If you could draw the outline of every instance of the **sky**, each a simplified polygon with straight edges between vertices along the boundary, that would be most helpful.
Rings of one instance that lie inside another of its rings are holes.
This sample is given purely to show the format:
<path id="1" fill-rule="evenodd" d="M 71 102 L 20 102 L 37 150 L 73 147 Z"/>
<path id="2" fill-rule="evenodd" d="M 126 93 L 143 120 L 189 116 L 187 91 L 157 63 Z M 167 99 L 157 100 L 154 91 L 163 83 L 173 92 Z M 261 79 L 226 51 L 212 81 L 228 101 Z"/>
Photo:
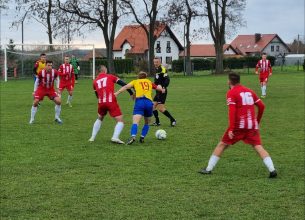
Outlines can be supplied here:
<path id="1" fill-rule="evenodd" d="M 300 38 L 305 40 L 304 10 L 305 6 L 304 0 L 247 0 L 246 8 L 243 14 L 247 25 L 238 29 L 237 33 L 228 39 L 227 40 L 228 44 L 232 40 L 239 34 L 256 34 L 254 33 L 270 34 L 277 33 L 285 43 L 290 43 L 300 35 Z M 0 44 L 7 44 L 9 39 L 13 39 L 15 43 L 21 43 L 21 25 L 17 28 L 11 28 L 11 23 L 15 20 L 17 13 L 14 7 L 14 3 L 9 3 L 9 9 L 1 11 L 0 21 L 1 25 Z M 45 28 L 35 20 L 26 19 L 24 23 L 24 43 L 33 44 L 48 44 L 48 37 Z M 102 33 L 99 29 L 91 32 L 83 38 L 81 37 L 75 38 L 72 43 L 77 44 L 95 44 L 95 47 L 105 47 Z M 213 43 L 210 37 L 204 37 L 191 43 Z M 177 31 L 173 30 L 182 44 L 183 42 L 183 35 Z M 122 28 L 124 24 L 120 24 L 117 29 L 117 35 Z M 55 40 L 54 43 L 61 43 L 61 40 Z M 130 24 L 134 21 L 130 18 Z"/>

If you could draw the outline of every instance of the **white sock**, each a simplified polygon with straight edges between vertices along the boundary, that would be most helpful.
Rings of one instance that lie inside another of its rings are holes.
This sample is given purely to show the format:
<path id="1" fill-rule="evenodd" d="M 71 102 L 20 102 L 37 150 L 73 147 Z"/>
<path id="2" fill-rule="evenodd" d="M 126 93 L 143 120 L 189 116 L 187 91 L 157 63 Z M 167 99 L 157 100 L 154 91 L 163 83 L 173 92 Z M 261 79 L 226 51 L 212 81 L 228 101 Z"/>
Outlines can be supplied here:
<path id="1" fill-rule="evenodd" d="M 36 112 L 37 112 L 37 107 L 32 106 L 31 111 L 31 120 L 34 120 Z"/>
<path id="2" fill-rule="evenodd" d="M 55 119 L 59 119 L 61 111 L 61 105 L 55 105 Z"/>
<path id="3" fill-rule="evenodd" d="M 273 162 L 270 156 L 266 157 L 263 159 L 263 161 L 265 165 L 269 171 L 269 172 L 273 172 L 275 169 L 273 163 Z"/>
<path id="4" fill-rule="evenodd" d="M 67 103 L 71 103 L 72 99 L 72 96 L 68 95 L 67 102 Z"/>
<path id="5" fill-rule="evenodd" d="M 212 155 L 209 160 L 208 165 L 206 169 L 208 171 L 212 171 L 213 169 L 216 165 L 220 158 L 220 157 L 213 155 Z"/>
<path id="6" fill-rule="evenodd" d="M 98 119 L 97 119 L 94 124 L 93 127 L 92 134 L 91 138 L 95 139 L 96 136 L 99 131 L 102 124 L 102 121 Z"/>
<path id="7" fill-rule="evenodd" d="M 124 125 L 124 123 L 122 122 L 117 122 L 117 123 L 114 130 L 113 137 L 111 138 L 119 139 L 119 136 L 123 129 Z"/>
<path id="8" fill-rule="evenodd" d="M 263 86 L 264 94 L 265 96 L 266 94 L 266 85 Z"/>

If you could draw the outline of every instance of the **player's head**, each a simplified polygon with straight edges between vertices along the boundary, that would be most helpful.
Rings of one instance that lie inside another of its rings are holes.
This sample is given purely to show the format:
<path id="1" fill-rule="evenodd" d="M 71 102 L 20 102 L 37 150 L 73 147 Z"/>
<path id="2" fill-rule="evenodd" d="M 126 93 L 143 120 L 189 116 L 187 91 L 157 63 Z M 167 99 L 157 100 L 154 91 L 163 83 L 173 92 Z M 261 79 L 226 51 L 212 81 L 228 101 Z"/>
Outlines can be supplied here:
<path id="1" fill-rule="evenodd" d="M 267 58 L 267 54 L 266 53 L 262 53 L 262 59 L 266 60 L 265 59 Z"/>
<path id="2" fill-rule="evenodd" d="M 40 56 L 40 58 L 41 62 L 46 63 L 46 54 L 45 53 L 41 53 Z"/>
<path id="3" fill-rule="evenodd" d="M 101 65 L 100 68 L 100 72 L 103 73 L 107 73 L 107 67 L 103 65 Z"/>
<path id="4" fill-rule="evenodd" d="M 154 61 L 154 65 L 156 68 L 160 66 L 161 65 L 161 61 L 159 57 L 155 57 L 153 63 Z"/>
<path id="5" fill-rule="evenodd" d="M 53 63 L 54 62 L 50 60 L 46 60 L 46 64 L 45 69 L 48 71 L 52 70 Z"/>
<path id="6" fill-rule="evenodd" d="M 64 60 L 65 64 L 69 64 L 70 62 L 70 57 L 66 55 L 64 58 Z"/>
<path id="7" fill-rule="evenodd" d="M 236 73 L 230 73 L 228 77 L 228 82 L 229 86 L 234 86 L 239 84 L 240 82 L 240 75 Z"/>
<path id="8" fill-rule="evenodd" d="M 139 71 L 141 72 L 138 74 L 138 79 L 143 79 L 147 78 L 147 73 L 143 71 Z"/>

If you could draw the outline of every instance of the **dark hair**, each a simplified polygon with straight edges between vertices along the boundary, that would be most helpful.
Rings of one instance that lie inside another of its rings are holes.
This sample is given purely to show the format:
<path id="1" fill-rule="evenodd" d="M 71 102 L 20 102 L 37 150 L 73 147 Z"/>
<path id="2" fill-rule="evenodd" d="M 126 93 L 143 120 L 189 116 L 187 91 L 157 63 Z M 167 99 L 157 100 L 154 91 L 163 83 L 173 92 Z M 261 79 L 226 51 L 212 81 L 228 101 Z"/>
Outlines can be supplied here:
<path id="1" fill-rule="evenodd" d="M 41 53 L 40 56 L 41 57 L 42 56 L 46 56 L 46 54 L 45 53 Z"/>
<path id="2" fill-rule="evenodd" d="M 160 57 L 154 57 L 154 59 L 162 60 L 160 58 Z"/>
<path id="3" fill-rule="evenodd" d="M 50 63 L 53 64 L 53 61 L 51 60 L 46 60 L 46 64 Z"/>
<path id="4" fill-rule="evenodd" d="M 263 52 L 262 55 L 267 55 L 267 53 Z"/>
<path id="5" fill-rule="evenodd" d="M 236 73 L 230 73 L 228 77 L 231 84 L 234 85 L 241 83 L 240 82 L 240 75 L 239 75 Z"/>

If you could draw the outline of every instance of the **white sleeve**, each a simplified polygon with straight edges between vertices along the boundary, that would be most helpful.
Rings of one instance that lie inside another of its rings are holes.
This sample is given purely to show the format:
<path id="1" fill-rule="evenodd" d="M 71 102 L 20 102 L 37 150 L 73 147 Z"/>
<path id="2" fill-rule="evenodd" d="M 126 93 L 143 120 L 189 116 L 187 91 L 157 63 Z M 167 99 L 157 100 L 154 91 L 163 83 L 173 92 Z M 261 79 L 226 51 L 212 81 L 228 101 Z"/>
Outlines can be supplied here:
<path id="1" fill-rule="evenodd" d="M 37 76 L 34 84 L 34 93 L 37 89 L 39 84 L 39 79 Z"/>

